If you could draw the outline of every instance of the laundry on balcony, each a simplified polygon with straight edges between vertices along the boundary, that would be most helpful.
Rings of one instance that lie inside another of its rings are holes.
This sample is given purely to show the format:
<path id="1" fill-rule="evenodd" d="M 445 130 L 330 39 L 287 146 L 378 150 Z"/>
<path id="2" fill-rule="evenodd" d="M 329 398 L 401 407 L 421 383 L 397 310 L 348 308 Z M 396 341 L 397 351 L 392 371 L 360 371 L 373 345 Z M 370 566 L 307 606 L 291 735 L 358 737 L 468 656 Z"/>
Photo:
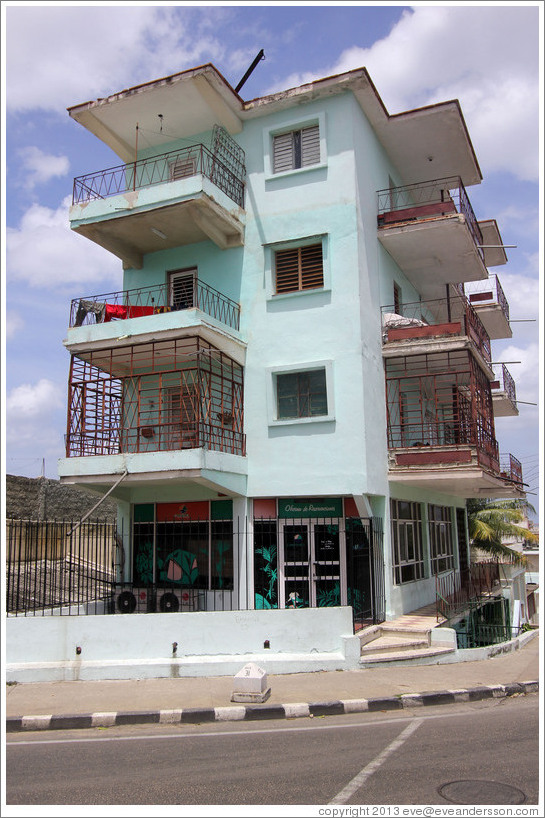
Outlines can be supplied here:
<path id="1" fill-rule="evenodd" d="M 79 303 L 74 324 L 77 327 L 82 326 L 84 320 L 89 313 L 94 314 L 96 323 L 101 323 L 104 319 L 104 315 L 106 306 L 103 302 L 81 299 Z"/>
<path id="2" fill-rule="evenodd" d="M 139 317 L 151 315 L 155 312 L 153 306 L 142 306 L 122 305 L 106 304 L 105 307 L 104 322 L 110 321 L 113 319 L 122 319 Z"/>

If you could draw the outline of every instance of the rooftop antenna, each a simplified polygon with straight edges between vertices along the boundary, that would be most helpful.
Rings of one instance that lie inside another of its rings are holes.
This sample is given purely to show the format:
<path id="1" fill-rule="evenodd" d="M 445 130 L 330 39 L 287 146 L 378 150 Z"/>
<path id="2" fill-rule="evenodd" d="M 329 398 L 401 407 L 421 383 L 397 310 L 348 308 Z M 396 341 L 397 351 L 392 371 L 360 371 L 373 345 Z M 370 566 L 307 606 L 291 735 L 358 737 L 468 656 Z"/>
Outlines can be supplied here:
<path id="1" fill-rule="evenodd" d="M 261 49 L 244 75 L 236 87 L 234 92 L 238 93 L 249 77 L 257 65 L 259 61 L 265 59 L 264 51 Z"/>

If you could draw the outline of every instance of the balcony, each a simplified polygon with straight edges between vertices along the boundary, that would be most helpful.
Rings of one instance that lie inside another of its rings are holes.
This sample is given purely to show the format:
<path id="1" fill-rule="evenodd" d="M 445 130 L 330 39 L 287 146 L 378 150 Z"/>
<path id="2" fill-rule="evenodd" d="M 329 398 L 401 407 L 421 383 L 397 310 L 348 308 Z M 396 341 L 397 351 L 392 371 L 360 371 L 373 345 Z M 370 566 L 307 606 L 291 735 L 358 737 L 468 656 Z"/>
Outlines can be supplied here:
<path id="1" fill-rule="evenodd" d="M 491 275 L 486 281 L 470 282 L 464 285 L 464 290 L 470 302 L 478 313 L 481 320 L 486 328 L 491 340 L 512 338 L 512 332 L 509 322 L 509 305 L 497 275 Z"/>
<path id="2" fill-rule="evenodd" d="M 494 413 L 495 417 L 507 417 L 518 416 L 519 413 L 516 398 L 516 390 L 514 380 L 504 363 L 493 365 L 494 379 L 491 384 Z"/>
<path id="3" fill-rule="evenodd" d="M 201 143 L 82 176 L 74 179 L 73 200 L 70 215 L 72 229 L 97 243 L 120 258 L 129 267 L 141 269 L 145 254 L 209 239 L 222 249 L 243 245 L 244 238 L 243 210 L 244 206 L 244 153 L 226 133 L 219 137 L 214 133 L 212 149 Z"/>
<path id="4" fill-rule="evenodd" d="M 426 300 L 439 297 L 446 284 L 487 278 L 487 252 L 484 248 L 483 234 L 461 180 L 457 177 L 448 178 L 389 188 L 378 192 L 378 238 L 417 290 Z"/>
<path id="5" fill-rule="evenodd" d="M 243 406 L 243 368 L 219 350 L 197 338 L 179 338 L 174 340 L 126 344 L 72 356 L 69 383 L 68 420 L 66 438 L 66 458 L 97 458 L 101 469 L 117 462 L 114 456 L 123 455 L 147 472 L 198 470 L 199 459 L 190 454 L 197 449 L 244 457 L 245 453 Z M 134 459 L 146 455 L 145 461 Z"/>
<path id="6" fill-rule="evenodd" d="M 499 449 L 495 437 L 492 398 L 489 376 L 468 349 L 450 350 L 385 357 L 387 413 L 387 435 L 389 454 L 389 480 L 413 487 L 447 492 L 462 497 L 521 497 L 522 482 L 515 463 L 504 468 L 500 465 Z"/>
<path id="7" fill-rule="evenodd" d="M 171 337 L 193 336 L 202 338 L 231 356 L 240 364 L 245 363 L 245 346 L 239 333 L 240 315 L 240 305 L 222 293 L 189 274 L 175 293 L 167 283 L 75 299 L 71 302 L 68 337 L 64 344 L 72 353 L 81 354 L 88 350 L 106 346 L 119 346 L 119 337 L 137 337 L 142 341 Z"/>
<path id="8" fill-rule="evenodd" d="M 491 353 L 490 339 L 477 312 L 458 287 L 446 285 L 446 297 L 436 299 L 382 307 L 383 347 L 383 354 L 387 356 L 412 353 L 417 354 L 424 352 L 457 347 L 466 347 L 478 352 L 484 361 L 490 365 Z"/>

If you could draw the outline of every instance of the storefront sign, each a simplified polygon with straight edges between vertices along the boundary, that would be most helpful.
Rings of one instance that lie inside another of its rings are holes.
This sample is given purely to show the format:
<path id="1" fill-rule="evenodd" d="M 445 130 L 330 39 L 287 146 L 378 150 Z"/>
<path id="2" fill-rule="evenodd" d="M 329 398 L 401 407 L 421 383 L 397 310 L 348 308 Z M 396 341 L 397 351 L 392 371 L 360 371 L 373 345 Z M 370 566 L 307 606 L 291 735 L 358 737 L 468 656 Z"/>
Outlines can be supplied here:
<path id="1" fill-rule="evenodd" d="M 288 519 L 301 518 L 338 518 L 343 516 L 343 511 L 342 498 L 310 498 L 308 499 L 279 499 L 278 504 L 278 514 L 280 518 Z"/>

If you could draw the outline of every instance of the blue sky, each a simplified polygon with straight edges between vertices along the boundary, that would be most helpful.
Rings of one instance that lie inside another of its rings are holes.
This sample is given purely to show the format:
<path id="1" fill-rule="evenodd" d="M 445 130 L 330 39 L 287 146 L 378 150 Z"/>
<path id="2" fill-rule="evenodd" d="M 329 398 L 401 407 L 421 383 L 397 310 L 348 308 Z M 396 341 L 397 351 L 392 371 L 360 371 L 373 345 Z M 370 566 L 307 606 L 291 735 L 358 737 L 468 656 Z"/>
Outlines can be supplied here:
<path id="1" fill-rule="evenodd" d="M 455 97 L 459 100 L 485 181 L 467 190 L 478 219 L 496 218 L 507 250 L 509 264 L 496 270 L 511 307 L 513 339 L 493 343 L 494 361 L 517 362 L 508 366 L 516 381 L 520 418 L 497 419 L 496 432 L 502 454 L 511 452 L 522 461 L 530 501 L 537 503 L 540 443 L 538 398 L 541 348 L 539 314 L 543 294 L 540 290 L 540 124 L 542 3 L 512 4 L 423 3 L 409 6 L 383 4 L 192 4 L 96 3 L 92 5 L 3 2 L 2 6 L 4 151 L 3 186 L 5 295 L 3 301 L 5 472 L 39 477 L 44 460 L 46 476 L 57 478 L 56 460 L 63 455 L 69 354 L 63 349 L 71 298 L 122 289 L 122 264 L 86 239 L 69 232 L 68 208 L 74 176 L 119 164 L 119 158 L 67 116 L 67 107 L 211 61 L 234 87 L 261 48 L 266 54 L 240 93 L 245 100 L 365 65 L 390 114 Z"/>

